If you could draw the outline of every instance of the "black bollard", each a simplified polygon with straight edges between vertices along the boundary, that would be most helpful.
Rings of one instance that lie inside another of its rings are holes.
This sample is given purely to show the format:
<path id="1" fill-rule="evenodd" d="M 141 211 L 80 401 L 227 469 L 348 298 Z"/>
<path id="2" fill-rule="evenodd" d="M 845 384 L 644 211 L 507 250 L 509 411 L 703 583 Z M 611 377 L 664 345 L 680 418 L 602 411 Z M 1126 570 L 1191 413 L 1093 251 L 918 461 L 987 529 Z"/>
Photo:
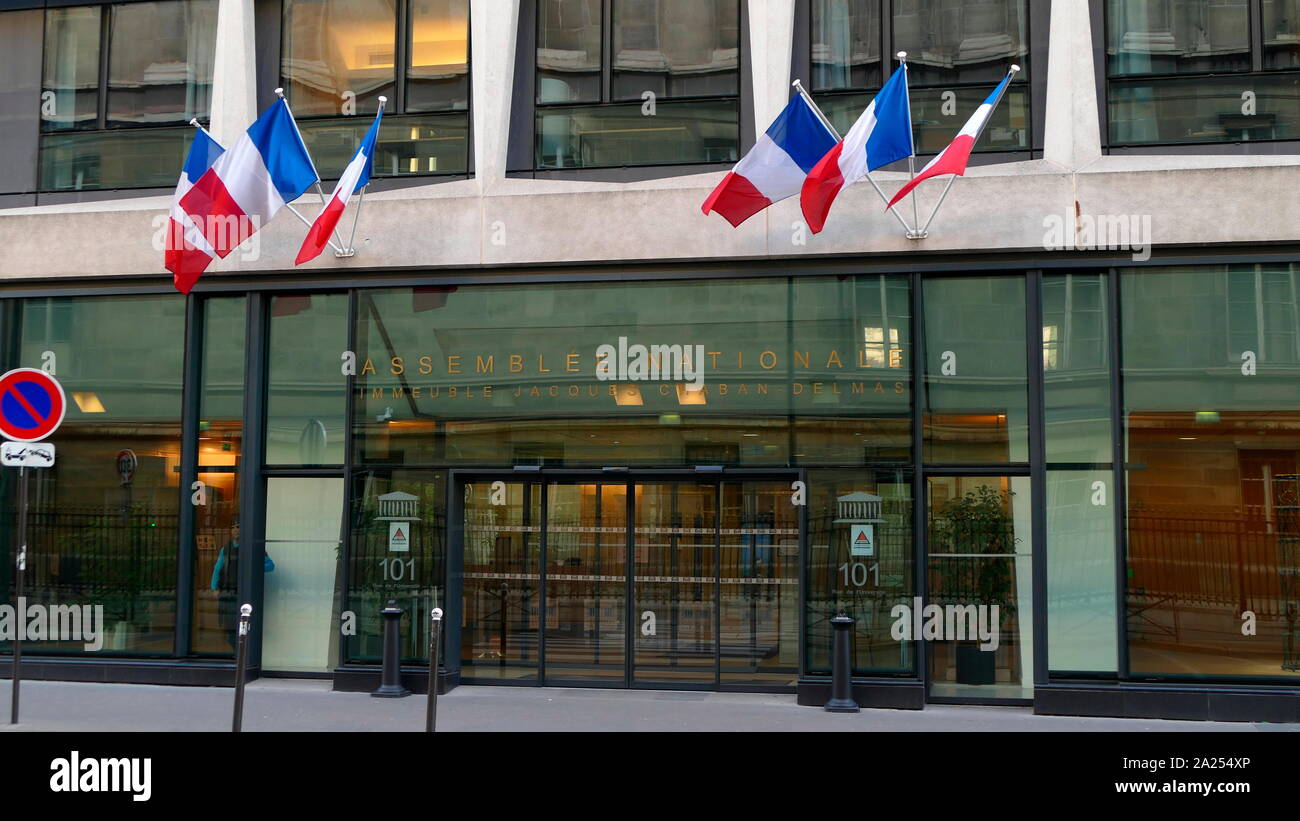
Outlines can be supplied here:
<path id="1" fill-rule="evenodd" d="M 851 713 L 860 712 L 860 707 L 852 697 L 851 676 L 852 653 L 851 648 L 853 619 L 842 611 L 830 621 L 833 626 L 832 685 L 831 699 L 824 705 L 824 710 L 832 712 Z"/>
<path id="2" fill-rule="evenodd" d="M 408 696 L 412 693 L 401 685 L 400 675 L 401 629 L 400 622 L 403 612 L 396 604 L 396 600 L 389 600 L 387 606 L 380 612 L 384 619 L 384 630 L 381 686 L 371 693 L 372 697 L 391 698 L 399 698 Z"/>
<path id="3" fill-rule="evenodd" d="M 426 714 L 426 732 L 435 732 L 437 688 L 437 673 L 440 641 L 441 623 L 444 612 L 439 608 L 434 608 L 431 612 L 428 696 Z"/>
<path id="4" fill-rule="evenodd" d="M 247 644 L 251 619 L 252 606 L 246 603 L 241 606 L 238 624 L 237 640 L 235 694 L 234 710 L 232 722 L 232 732 L 239 733 L 242 728 L 242 719 L 247 662 Z"/>

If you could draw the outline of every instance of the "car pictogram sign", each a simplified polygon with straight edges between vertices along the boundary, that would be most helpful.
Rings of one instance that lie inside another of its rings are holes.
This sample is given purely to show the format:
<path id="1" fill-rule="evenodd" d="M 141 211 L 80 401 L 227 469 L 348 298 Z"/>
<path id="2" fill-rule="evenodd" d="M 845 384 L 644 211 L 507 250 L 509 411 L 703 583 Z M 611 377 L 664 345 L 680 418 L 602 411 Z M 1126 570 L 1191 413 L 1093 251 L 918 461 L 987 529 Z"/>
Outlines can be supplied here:
<path id="1" fill-rule="evenodd" d="M 0 375 L 0 435 L 9 440 L 19 442 L 39 442 L 54 433 L 63 421 L 66 409 L 66 397 L 60 384 L 48 374 L 38 369 L 19 368 Z"/>

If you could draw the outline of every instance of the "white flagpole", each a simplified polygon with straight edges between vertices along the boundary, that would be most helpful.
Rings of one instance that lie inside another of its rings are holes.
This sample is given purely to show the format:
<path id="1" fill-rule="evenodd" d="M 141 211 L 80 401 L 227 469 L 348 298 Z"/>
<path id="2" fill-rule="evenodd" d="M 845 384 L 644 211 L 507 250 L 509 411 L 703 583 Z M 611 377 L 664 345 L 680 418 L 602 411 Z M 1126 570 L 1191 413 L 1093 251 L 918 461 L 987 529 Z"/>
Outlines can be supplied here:
<path id="1" fill-rule="evenodd" d="M 914 180 L 916 176 L 915 161 L 915 139 L 912 112 L 910 102 L 910 76 L 906 75 L 907 69 L 907 51 L 901 51 L 896 54 L 900 64 L 900 70 L 905 71 L 904 85 L 907 104 L 909 133 L 911 145 L 911 152 L 908 159 L 910 179 Z M 915 189 L 913 189 L 911 196 L 914 214 L 913 225 L 920 226 L 919 209 Z M 909 229 L 907 237 L 913 240 L 919 240 L 926 237 L 926 231 Z"/>
<path id="2" fill-rule="evenodd" d="M 835 138 L 838 143 L 842 138 L 829 120 L 802 86 L 801 81 L 796 79 L 792 84 Z M 908 234 L 912 234 L 912 229 L 894 207 L 889 207 L 889 200 L 868 172 L 866 177 L 891 212 L 898 220 Z"/>
<path id="3" fill-rule="evenodd" d="M 354 213 L 354 220 L 346 252 L 336 253 L 336 258 L 349 258 L 355 255 L 354 243 L 357 226 L 364 202 L 364 195 L 368 184 L 362 187 L 358 193 L 358 207 Z M 381 121 L 384 110 L 386 106 L 387 96 L 378 96 L 379 106 L 376 118 Z M 374 158 L 373 154 L 368 159 L 373 168 Z M 376 134 L 375 148 L 378 143 L 378 134 Z"/>
<path id="4" fill-rule="evenodd" d="M 279 87 L 274 90 L 278 98 L 285 103 L 285 108 L 289 113 L 291 122 L 308 158 L 309 162 L 312 166 L 313 173 L 316 177 L 315 187 L 321 200 L 322 210 L 329 204 L 320 184 L 320 175 L 302 137 L 300 130 L 285 97 L 283 88 Z M 337 253 L 344 253 L 341 248 L 342 241 L 335 227 L 333 234 L 337 244 L 329 243 Z M 286 203 L 287 207 L 302 219 L 306 221 L 290 204 Z M 313 223 L 308 222 L 309 227 Z"/>
<path id="5" fill-rule="evenodd" d="M 192 118 L 189 123 L 191 125 L 202 132 L 216 143 L 220 145 L 207 129 L 201 125 L 200 121 L 196 118 Z"/>
<path id="6" fill-rule="evenodd" d="M 958 175 L 952 174 L 940 198 L 926 223 L 923 233 L 927 232 Z M 972 145 L 972 152 L 975 144 L 977 144 L 985 129 L 991 121 L 993 112 L 995 111 L 1010 87 L 1009 82 L 991 108 L 988 119 L 983 123 L 974 138 Z M 1008 77 L 1014 77 L 1021 69 L 1019 65 L 1012 64 L 1008 73 Z"/>

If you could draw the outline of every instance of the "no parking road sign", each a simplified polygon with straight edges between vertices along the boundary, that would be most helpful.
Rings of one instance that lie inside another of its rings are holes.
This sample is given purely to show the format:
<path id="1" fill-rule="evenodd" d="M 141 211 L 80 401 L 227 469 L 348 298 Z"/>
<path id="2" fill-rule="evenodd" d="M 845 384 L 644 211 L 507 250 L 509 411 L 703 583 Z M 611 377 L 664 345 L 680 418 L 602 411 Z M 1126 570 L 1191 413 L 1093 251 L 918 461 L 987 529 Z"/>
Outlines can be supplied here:
<path id="1" fill-rule="evenodd" d="M 19 368 L 0 375 L 0 435 L 11 441 L 27 443 L 39 442 L 55 432 L 63 420 L 66 408 L 66 397 L 60 384 L 48 374 L 38 369 Z"/>

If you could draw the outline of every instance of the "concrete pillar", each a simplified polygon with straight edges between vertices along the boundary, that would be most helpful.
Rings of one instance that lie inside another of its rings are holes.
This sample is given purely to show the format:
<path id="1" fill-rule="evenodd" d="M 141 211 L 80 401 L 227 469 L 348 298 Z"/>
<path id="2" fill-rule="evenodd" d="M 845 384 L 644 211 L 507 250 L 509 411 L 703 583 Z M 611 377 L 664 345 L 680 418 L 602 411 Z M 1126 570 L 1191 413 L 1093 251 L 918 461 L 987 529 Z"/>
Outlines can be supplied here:
<path id="1" fill-rule="evenodd" d="M 755 133 L 761 135 L 785 106 L 791 93 L 791 65 L 795 0 L 748 0 L 750 40 L 749 49 L 754 101 Z M 808 78 L 803 78 L 805 87 L 809 86 Z"/>
<path id="2" fill-rule="evenodd" d="M 1051 4 L 1047 97 L 1045 117 L 1044 158 L 1070 170 L 1077 170 L 1101 157 L 1101 140 L 1093 58 L 1089 4 L 1084 0 L 1057 0 Z"/>
<path id="3" fill-rule="evenodd" d="M 475 174 L 481 193 L 489 190 L 495 182 L 504 178 L 506 169 L 517 33 L 520 4 L 518 0 L 471 0 L 471 61 Z"/>
<path id="4" fill-rule="evenodd" d="M 231 146 L 257 117 L 256 72 L 256 58 L 254 34 L 254 11 L 253 0 L 219 0 L 216 40 L 214 59 L 210 133 L 224 146 Z"/>

